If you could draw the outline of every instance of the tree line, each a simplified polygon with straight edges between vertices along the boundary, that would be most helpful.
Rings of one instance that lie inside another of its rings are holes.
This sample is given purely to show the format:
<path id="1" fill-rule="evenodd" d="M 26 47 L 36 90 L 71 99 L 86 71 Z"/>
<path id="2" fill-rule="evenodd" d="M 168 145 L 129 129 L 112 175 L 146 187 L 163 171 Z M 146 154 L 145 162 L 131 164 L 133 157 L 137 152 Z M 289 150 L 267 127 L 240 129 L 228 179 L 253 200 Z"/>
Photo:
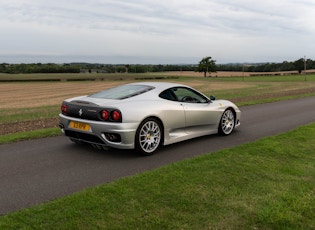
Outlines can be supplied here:
<path id="1" fill-rule="evenodd" d="M 301 58 L 295 61 L 290 62 L 288 61 L 284 61 L 281 63 L 259 63 L 253 64 L 249 63 L 235 64 L 229 64 L 219 65 L 218 68 L 221 71 L 235 71 L 256 72 L 270 72 L 291 71 L 297 71 L 300 73 L 305 69 L 315 69 L 315 62 L 314 60 Z"/>
<path id="2" fill-rule="evenodd" d="M 139 73 L 154 72 L 177 71 L 215 72 L 216 71 L 263 72 L 292 71 L 297 71 L 301 72 L 305 69 L 315 69 L 315 61 L 310 59 L 305 60 L 302 58 L 292 62 L 284 61 L 281 63 L 241 63 L 221 64 L 217 64 L 209 57 L 205 57 L 197 64 L 173 65 L 147 65 L 117 64 L 118 65 L 109 64 L 74 63 L 60 64 L 49 63 L 43 64 L 44 63 L 22 64 L 12 64 L 4 63 L 0 64 L 0 73 L 18 74 L 23 73 L 78 73 L 82 72 L 89 73 Z"/>
<path id="3" fill-rule="evenodd" d="M 40 63 L 26 64 L 12 64 L 2 63 L 0 66 L 0 73 L 16 74 L 25 73 L 140 73 L 153 72 L 176 71 L 195 71 L 197 65 L 139 65 L 119 64 L 115 65 L 111 64 L 98 64 L 80 63 L 58 64 L 51 63 L 45 64 Z"/>

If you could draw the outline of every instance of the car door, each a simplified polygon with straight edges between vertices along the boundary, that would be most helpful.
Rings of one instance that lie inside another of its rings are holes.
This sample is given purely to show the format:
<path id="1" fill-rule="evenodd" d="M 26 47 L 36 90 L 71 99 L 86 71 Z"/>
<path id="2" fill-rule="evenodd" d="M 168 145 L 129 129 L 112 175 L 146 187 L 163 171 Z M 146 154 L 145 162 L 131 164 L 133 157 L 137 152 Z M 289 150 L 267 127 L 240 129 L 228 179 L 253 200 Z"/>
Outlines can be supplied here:
<path id="1" fill-rule="evenodd" d="M 176 140 L 181 140 L 184 136 L 188 136 L 185 130 L 186 126 L 186 121 L 184 108 L 175 95 L 171 89 L 168 89 L 159 94 L 159 97 L 165 100 L 163 104 L 163 110 L 165 113 L 163 119 L 165 135 L 165 143 L 173 143 L 178 141 Z"/>
<path id="2" fill-rule="evenodd" d="M 206 131 L 216 129 L 217 123 L 218 112 L 215 111 L 213 107 L 211 102 L 205 97 L 196 91 L 189 88 L 182 87 L 178 87 L 174 92 L 177 97 L 179 101 L 183 107 L 185 114 L 186 132 Z"/>

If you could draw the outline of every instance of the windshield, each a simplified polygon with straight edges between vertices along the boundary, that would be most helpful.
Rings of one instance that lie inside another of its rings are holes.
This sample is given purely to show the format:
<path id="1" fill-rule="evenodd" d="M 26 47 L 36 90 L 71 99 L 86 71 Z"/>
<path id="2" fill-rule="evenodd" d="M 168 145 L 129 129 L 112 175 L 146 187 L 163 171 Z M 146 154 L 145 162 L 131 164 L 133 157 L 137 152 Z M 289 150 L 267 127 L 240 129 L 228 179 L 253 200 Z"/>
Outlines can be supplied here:
<path id="1" fill-rule="evenodd" d="M 155 87 L 143 85 L 123 85 L 117 87 L 102 91 L 89 96 L 89 97 L 107 99 L 120 99 L 118 100 L 129 98 L 149 91 L 153 89 Z"/>

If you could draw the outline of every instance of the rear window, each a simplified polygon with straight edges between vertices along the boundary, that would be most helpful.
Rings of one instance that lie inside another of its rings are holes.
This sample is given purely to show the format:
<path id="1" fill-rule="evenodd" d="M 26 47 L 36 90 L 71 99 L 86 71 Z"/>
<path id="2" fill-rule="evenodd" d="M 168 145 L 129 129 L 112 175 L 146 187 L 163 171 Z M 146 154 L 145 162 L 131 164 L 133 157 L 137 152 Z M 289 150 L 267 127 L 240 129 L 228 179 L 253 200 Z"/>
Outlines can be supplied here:
<path id="1" fill-rule="evenodd" d="M 120 100 L 132 97 L 149 91 L 153 89 L 155 87 L 143 85 L 123 85 L 117 87 L 102 91 L 89 96 L 89 97 L 107 99 L 116 99 Z"/>

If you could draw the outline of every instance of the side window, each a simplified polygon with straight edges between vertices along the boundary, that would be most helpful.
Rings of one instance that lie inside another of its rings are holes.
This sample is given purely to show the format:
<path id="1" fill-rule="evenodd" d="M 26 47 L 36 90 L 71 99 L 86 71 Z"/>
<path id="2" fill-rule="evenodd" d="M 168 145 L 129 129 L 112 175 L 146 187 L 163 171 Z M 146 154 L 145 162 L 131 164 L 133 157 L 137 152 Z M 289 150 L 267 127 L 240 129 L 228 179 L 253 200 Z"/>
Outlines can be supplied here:
<path id="1" fill-rule="evenodd" d="M 174 90 L 169 89 L 167 90 L 166 90 L 161 93 L 160 93 L 159 97 L 163 98 L 164 99 L 173 101 L 177 101 L 177 99 L 173 91 Z"/>
<path id="2" fill-rule="evenodd" d="M 202 95 L 195 91 L 191 89 L 182 87 L 177 87 L 179 88 L 174 88 L 173 91 L 176 96 L 178 99 L 178 101 L 189 103 L 205 103 L 209 100 Z"/>

